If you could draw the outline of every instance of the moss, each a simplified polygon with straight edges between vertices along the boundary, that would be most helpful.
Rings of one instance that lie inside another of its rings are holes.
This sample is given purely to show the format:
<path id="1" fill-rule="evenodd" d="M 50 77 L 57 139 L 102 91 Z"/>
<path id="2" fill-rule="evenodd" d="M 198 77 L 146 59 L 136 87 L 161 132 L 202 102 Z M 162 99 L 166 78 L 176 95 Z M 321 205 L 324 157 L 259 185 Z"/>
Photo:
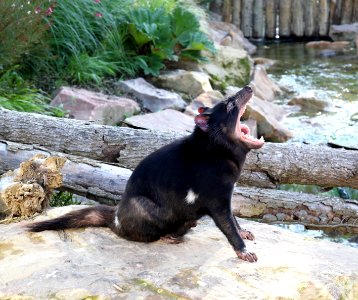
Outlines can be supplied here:
<path id="1" fill-rule="evenodd" d="M 185 300 L 190 300 L 190 298 L 185 297 L 181 295 L 174 293 L 170 291 L 157 286 L 154 284 L 146 280 L 138 278 L 132 280 L 137 285 L 146 290 L 148 290 L 159 296 L 161 296 L 165 299 Z"/>
<path id="2" fill-rule="evenodd" d="M 244 58 L 240 59 L 239 63 L 242 68 L 242 75 L 243 73 L 242 81 L 239 86 L 243 86 L 249 83 L 250 82 L 251 66 L 248 56 Z"/>

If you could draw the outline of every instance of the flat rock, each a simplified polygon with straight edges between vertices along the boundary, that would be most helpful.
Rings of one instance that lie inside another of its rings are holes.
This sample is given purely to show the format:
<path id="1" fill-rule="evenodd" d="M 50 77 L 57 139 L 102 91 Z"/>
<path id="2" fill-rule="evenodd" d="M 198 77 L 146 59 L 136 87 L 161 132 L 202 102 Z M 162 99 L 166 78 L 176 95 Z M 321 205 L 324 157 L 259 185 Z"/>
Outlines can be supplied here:
<path id="1" fill-rule="evenodd" d="M 254 85 L 254 91 L 256 96 L 264 100 L 268 101 L 272 101 L 276 99 L 279 94 L 280 96 L 283 92 L 279 86 L 270 78 L 269 77 L 264 66 L 260 64 L 255 66 L 254 71 L 253 79 L 250 83 Z"/>
<path id="2" fill-rule="evenodd" d="M 251 72 L 253 68 L 253 62 L 246 51 L 242 49 L 238 49 L 231 47 L 227 46 L 217 45 L 217 53 L 213 54 L 208 53 L 208 55 L 210 62 L 202 65 L 203 70 L 211 77 L 214 87 L 218 87 L 230 85 L 238 86 L 242 86 L 246 84 L 250 81 Z"/>
<path id="3" fill-rule="evenodd" d="M 210 83 L 209 78 L 207 74 L 201 72 L 181 70 L 175 70 L 171 71 L 167 71 L 163 72 L 157 77 L 153 77 L 151 80 L 155 86 L 166 89 L 172 90 L 179 93 L 183 93 L 187 95 L 191 98 L 194 98 L 203 93 L 208 92 L 213 90 Z"/>
<path id="4" fill-rule="evenodd" d="M 306 46 L 308 48 L 324 50 L 333 50 L 338 51 L 346 49 L 349 49 L 350 47 L 351 42 L 347 41 L 337 41 L 333 42 L 327 41 L 313 41 L 306 43 L 305 47 Z"/>
<path id="5" fill-rule="evenodd" d="M 51 105 L 61 107 L 65 109 L 69 113 L 70 117 L 81 120 L 86 120 L 93 121 L 99 124 L 108 125 L 116 125 L 126 117 L 124 116 L 132 115 L 138 113 L 140 110 L 138 103 L 130 99 L 121 97 L 106 95 L 102 93 L 94 92 L 83 89 L 79 89 L 70 87 L 61 87 L 53 100 L 52 100 Z"/>
<path id="6" fill-rule="evenodd" d="M 297 105 L 301 107 L 301 110 L 311 112 L 321 112 L 325 111 L 330 112 L 328 111 L 333 111 L 334 109 L 333 103 L 311 96 L 296 96 L 289 100 L 288 103 L 290 105 Z"/>
<path id="7" fill-rule="evenodd" d="M 329 33 L 331 38 L 335 41 L 349 41 L 356 45 L 357 50 L 358 48 L 358 22 L 350 24 L 333 25 L 332 26 L 331 24 Z"/>
<path id="8" fill-rule="evenodd" d="M 132 80 L 120 81 L 118 83 L 118 87 L 121 91 L 132 95 L 138 99 L 142 104 L 144 108 L 150 110 L 148 111 L 155 112 L 163 109 L 170 108 L 177 109 L 181 110 L 185 108 L 186 104 L 182 97 L 176 93 L 157 88 L 142 78 L 130 79 Z"/>
<path id="9" fill-rule="evenodd" d="M 0 224 L 0 299 L 7 299 L 211 299 L 358 299 L 358 249 L 344 245 L 321 240 L 317 240 L 273 226 L 242 220 L 238 220 L 243 227 L 253 232 L 256 237 L 256 242 L 246 241 L 247 248 L 258 255 L 258 263 L 250 263 L 239 260 L 224 236 L 209 218 L 201 219 L 196 227 L 185 236 L 184 243 L 177 245 L 170 245 L 160 241 L 148 244 L 129 241 L 119 238 L 107 228 L 89 228 L 56 232 L 28 233 L 21 227 L 25 222 L 7 225 Z M 70 206 L 48 210 L 48 216 L 53 217 L 76 208 Z M 37 219 L 47 219 L 42 216 Z"/>
<path id="10" fill-rule="evenodd" d="M 194 127 L 194 118 L 185 114 L 171 109 L 168 109 L 157 112 L 134 116 L 126 119 L 125 122 L 126 123 L 136 127 L 153 130 L 162 131 L 192 132 Z"/>

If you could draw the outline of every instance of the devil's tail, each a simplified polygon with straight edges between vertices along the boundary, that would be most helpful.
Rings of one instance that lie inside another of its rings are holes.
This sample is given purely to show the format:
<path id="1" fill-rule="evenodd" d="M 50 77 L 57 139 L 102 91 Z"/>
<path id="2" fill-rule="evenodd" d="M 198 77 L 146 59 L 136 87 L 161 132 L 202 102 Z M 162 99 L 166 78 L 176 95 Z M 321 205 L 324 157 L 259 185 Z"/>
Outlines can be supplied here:
<path id="1" fill-rule="evenodd" d="M 90 207 L 71 212 L 64 215 L 51 220 L 37 222 L 26 226 L 27 230 L 31 232 L 38 232 L 48 230 L 58 230 L 74 228 L 89 227 L 112 227 L 114 223 L 115 213 L 116 207 L 102 205 Z"/>

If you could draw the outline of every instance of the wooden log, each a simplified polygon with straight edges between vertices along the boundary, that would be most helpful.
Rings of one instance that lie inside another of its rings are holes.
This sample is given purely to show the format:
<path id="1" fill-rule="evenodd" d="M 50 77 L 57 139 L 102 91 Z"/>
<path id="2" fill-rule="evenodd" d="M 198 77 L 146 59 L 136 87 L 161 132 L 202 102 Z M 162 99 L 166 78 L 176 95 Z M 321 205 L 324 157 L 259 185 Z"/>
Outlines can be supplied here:
<path id="1" fill-rule="evenodd" d="M 176 133 L 158 132 L 92 124 L 77 120 L 55 118 L 41 115 L 16 112 L 4 110 L 0 110 L 0 119 L 4 125 L 0 127 L 0 139 L 10 141 L 38 145 L 52 150 L 109 162 L 116 162 L 123 167 L 133 169 L 145 156 L 164 145 L 184 136 Z M 358 188 L 358 151 L 331 148 L 327 146 L 318 146 L 298 144 L 282 144 L 266 143 L 262 149 L 252 151 L 248 154 L 244 172 L 256 172 L 262 174 L 261 178 L 266 178 L 267 182 L 274 185 L 286 183 L 313 184 L 325 187 L 345 186 L 354 188 Z"/>
<path id="2" fill-rule="evenodd" d="M 352 20 L 354 5 L 353 0 L 343 0 L 342 13 L 341 24 L 349 24 L 353 21 Z"/>
<path id="3" fill-rule="evenodd" d="M 50 156 L 60 157 L 66 159 L 62 168 L 61 185 L 55 187 L 66 190 L 106 204 L 115 204 L 120 200 L 125 188 L 128 179 L 132 171 L 120 167 L 102 163 L 98 161 L 91 159 L 38 148 L 34 146 L 8 142 L 0 142 L 0 174 L 18 168 L 22 162 L 27 160 L 36 155 Z"/>
<path id="4" fill-rule="evenodd" d="M 279 3 L 279 33 L 280 37 L 289 37 L 291 34 L 290 26 L 291 22 L 291 0 L 280 0 Z"/>
<path id="5" fill-rule="evenodd" d="M 299 222 L 309 226 L 324 227 L 334 226 L 348 232 L 358 232 L 358 203 L 349 200 L 299 193 L 266 189 L 240 187 L 234 189 L 232 204 L 235 216 L 257 218 L 270 222 L 293 223 Z M 6 164 L 0 164 L 0 172 L 4 172 L 3 167 L 19 166 L 21 161 L 34 154 L 46 156 L 56 155 L 67 160 L 62 168 L 62 190 L 67 190 L 105 204 L 113 205 L 120 201 L 131 171 L 115 166 L 101 163 L 93 160 L 61 153 L 34 149 L 34 147 L 15 143 L 0 143 L 0 160 Z"/>
<path id="6" fill-rule="evenodd" d="M 266 16 L 266 30 L 265 30 L 267 39 L 268 38 L 272 38 L 272 39 L 276 37 L 276 30 L 277 24 L 276 20 L 277 14 L 277 0 L 273 0 L 271 1 L 267 1 L 266 4 L 266 12 L 265 10 Z"/>
<path id="7" fill-rule="evenodd" d="M 14 171 L 10 170 L 0 177 L 0 214 L 5 215 L 21 217 L 31 216 L 47 207 L 54 188 L 59 188 L 62 184 L 62 179 L 61 169 L 65 163 L 66 159 L 62 157 L 49 157 L 36 153 L 31 159 L 21 162 Z"/>
<path id="8" fill-rule="evenodd" d="M 297 37 L 302 37 L 304 34 L 304 7 L 309 3 L 303 3 L 303 1 L 301 0 L 292 0 L 291 13 L 292 17 L 291 24 L 291 34 Z"/>
<path id="9" fill-rule="evenodd" d="M 242 6 L 241 0 L 233 0 L 233 4 L 232 19 L 232 23 L 239 27 L 240 29 L 241 25 L 241 4 Z"/>
<path id="10" fill-rule="evenodd" d="M 210 11 L 211 11 L 219 15 L 223 14 L 222 13 L 222 1 L 220 0 L 212 0 L 214 1 L 210 1 L 209 7 Z"/>
<path id="11" fill-rule="evenodd" d="M 329 1 L 327 0 L 319 0 L 319 6 L 318 21 L 319 35 L 322 36 L 328 36 L 329 32 L 329 16 L 330 8 Z"/>
<path id="12" fill-rule="evenodd" d="M 354 1 L 354 6 L 352 16 L 352 22 L 350 23 L 357 23 L 358 21 L 358 1 Z M 358 44 L 357 47 L 358 49 Z"/>
<path id="13" fill-rule="evenodd" d="M 232 0 L 223 0 L 223 7 L 222 11 L 223 21 L 228 23 L 232 22 Z"/>
<path id="14" fill-rule="evenodd" d="M 255 38 L 263 39 L 265 36 L 265 18 L 264 1 L 262 0 L 254 0 L 253 11 L 253 27 L 252 36 Z"/>
<path id="15" fill-rule="evenodd" d="M 253 29 L 253 4 L 254 0 L 246 0 L 242 2 L 242 6 L 241 23 L 241 29 L 245 37 L 252 37 Z"/>
<path id="16" fill-rule="evenodd" d="M 274 190 L 239 187 L 235 189 L 232 198 L 232 205 L 233 211 L 236 216 L 261 219 L 268 223 L 296 223 L 315 228 L 320 228 L 340 230 L 341 232 L 358 233 L 358 201 L 352 200 L 346 200 L 339 198 L 293 192 Z"/>
<path id="17" fill-rule="evenodd" d="M 318 9 L 316 0 L 307 0 L 305 4 L 305 6 L 304 11 L 305 9 L 304 18 L 305 27 L 304 34 L 305 36 L 309 37 L 318 35 L 318 24 L 316 20 L 317 20 L 317 13 Z"/>

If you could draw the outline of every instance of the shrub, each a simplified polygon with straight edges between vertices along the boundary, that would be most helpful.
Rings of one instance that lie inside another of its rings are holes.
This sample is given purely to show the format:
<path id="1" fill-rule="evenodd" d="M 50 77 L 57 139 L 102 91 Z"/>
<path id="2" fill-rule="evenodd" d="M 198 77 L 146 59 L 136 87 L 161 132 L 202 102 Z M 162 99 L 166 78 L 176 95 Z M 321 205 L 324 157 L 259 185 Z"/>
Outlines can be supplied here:
<path id="1" fill-rule="evenodd" d="M 48 5 L 48 1 L 42 0 L 22 1 L 24 0 L 1 0 L 0 3 L 0 54 L 0 70 L 5 68 L 5 67 L 17 62 L 22 55 L 30 50 L 34 45 L 39 44 L 46 31 L 46 27 L 43 18 L 44 13 L 41 13 L 40 9 Z"/>
<path id="2" fill-rule="evenodd" d="M 37 89 L 31 88 L 29 84 L 19 75 L 15 69 L 10 69 L 0 76 L 0 106 L 7 109 L 20 111 L 27 112 L 35 112 L 50 115 L 62 117 L 64 113 L 61 109 L 53 107 L 48 104 L 50 99 L 42 93 Z"/>

